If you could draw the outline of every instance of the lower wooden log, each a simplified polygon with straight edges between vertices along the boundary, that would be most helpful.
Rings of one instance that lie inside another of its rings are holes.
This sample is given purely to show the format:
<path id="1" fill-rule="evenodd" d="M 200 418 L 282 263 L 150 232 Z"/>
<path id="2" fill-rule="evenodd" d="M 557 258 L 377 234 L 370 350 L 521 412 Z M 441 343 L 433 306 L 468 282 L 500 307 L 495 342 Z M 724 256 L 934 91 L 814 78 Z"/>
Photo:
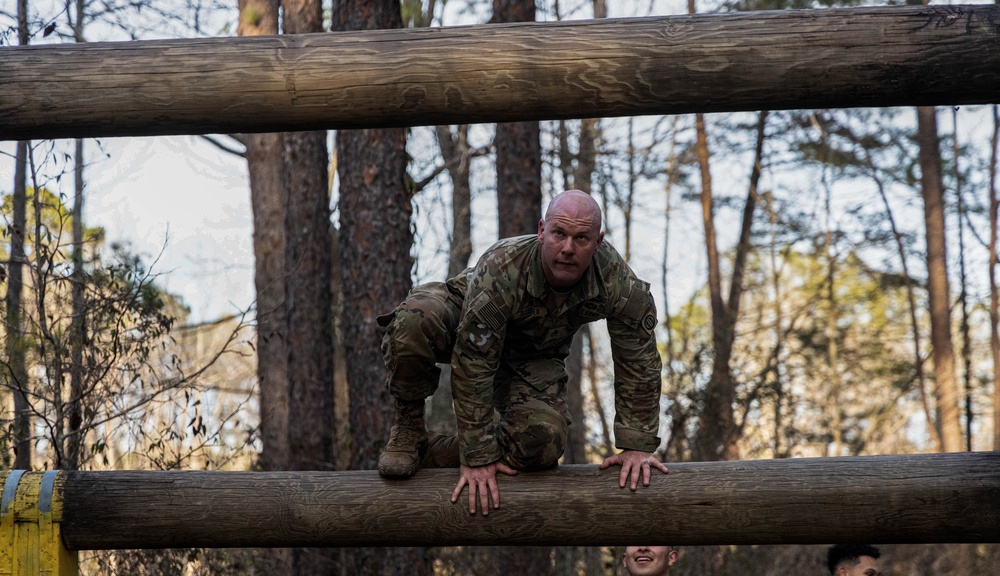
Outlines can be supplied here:
<path id="1" fill-rule="evenodd" d="M 410 480 L 386 480 L 373 471 L 333 472 L 273 472 L 153 471 L 61 472 L 56 483 L 56 500 L 61 503 L 61 528 L 66 547 L 72 550 L 140 548 L 215 547 L 519 545 L 619 545 L 649 543 L 681 545 L 738 544 L 804 544 L 842 542 L 903 543 L 1000 542 L 1000 452 L 670 464 L 670 475 L 655 474 L 650 486 L 634 492 L 618 488 L 618 469 L 599 471 L 595 465 L 565 466 L 551 471 L 499 478 L 502 506 L 485 517 L 469 515 L 466 491 L 456 505 L 449 501 L 458 476 L 455 469 L 423 470 Z"/>

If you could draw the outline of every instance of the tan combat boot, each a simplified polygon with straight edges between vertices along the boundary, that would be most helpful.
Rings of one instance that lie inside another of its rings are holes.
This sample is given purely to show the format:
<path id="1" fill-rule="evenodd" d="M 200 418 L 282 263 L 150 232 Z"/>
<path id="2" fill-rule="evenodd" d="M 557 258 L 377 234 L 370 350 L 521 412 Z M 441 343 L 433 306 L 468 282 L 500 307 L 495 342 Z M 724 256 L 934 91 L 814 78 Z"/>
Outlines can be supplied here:
<path id="1" fill-rule="evenodd" d="M 430 432 L 428 436 L 428 445 L 426 453 L 421 462 L 421 467 L 426 468 L 456 468 L 460 466 L 459 448 L 459 444 L 457 436 L 451 435 L 445 435 L 435 432 Z"/>
<path id="2" fill-rule="evenodd" d="M 398 477 L 410 477 L 419 469 L 421 460 L 427 448 L 428 438 L 423 419 L 424 405 L 423 400 L 406 402 L 395 399 L 394 403 L 397 414 L 396 424 L 392 427 L 390 439 L 378 460 L 378 470 L 383 476 Z"/>

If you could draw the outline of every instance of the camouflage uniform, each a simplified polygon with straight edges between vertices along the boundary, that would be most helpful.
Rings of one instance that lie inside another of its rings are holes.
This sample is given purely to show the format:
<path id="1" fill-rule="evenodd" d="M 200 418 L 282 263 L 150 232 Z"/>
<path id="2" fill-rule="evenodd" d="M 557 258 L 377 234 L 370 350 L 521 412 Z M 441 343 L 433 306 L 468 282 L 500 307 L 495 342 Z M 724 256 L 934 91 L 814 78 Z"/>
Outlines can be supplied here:
<path id="1" fill-rule="evenodd" d="M 586 323 L 607 318 L 615 367 L 616 447 L 652 452 L 659 446 L 658 430 L 661 362 L 653 331 L 656 321 L 654 303 L 646 283 L 638 279 L 615 249 L 604 241 L 580 281 L 565 295 L 556 294 L 546 283 L 542 269 L 537 234 L 501 240 L 482 256 L 476 266 L 445 282 L 417 286 L 392 314 L 380 317 L 380 323 L 389 328 L 382 342 L 390 393 L 398 399 L 411 402 L 424 399 L 435 391 L 440 371 L 434 362 L 451 363 L 453 395 L 459 434 L 461 463 L 475 467 L 501 460 L 520 470 L 536 470 L 554 466 L 563 452 L 570 420 L 565 399 L 566 375 L 565 362 L 575 331 Z"/>

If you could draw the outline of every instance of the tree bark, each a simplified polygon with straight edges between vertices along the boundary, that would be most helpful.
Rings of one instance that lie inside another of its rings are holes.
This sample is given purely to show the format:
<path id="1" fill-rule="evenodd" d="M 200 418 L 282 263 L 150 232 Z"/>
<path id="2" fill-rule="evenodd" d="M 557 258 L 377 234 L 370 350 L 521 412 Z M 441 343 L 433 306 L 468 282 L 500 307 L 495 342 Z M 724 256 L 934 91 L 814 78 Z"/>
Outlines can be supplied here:
<path id="1" fill-rule="evenodd" d="M 255 271 L 257 342 L 257 371 L 260 394 L 260 423 L 262 443 L 260 462 L 262 470 L 285 470 L 289 468 L 288 419 L 288 384 L 286 334 L 288 326 L 285 307 L 285 208 L 287 193 L 285 189 L 283 156 L 284 140 L 281 133 L 247 134 L 245 141 L 253 220 L 253 236 Z M 278 34 L 278 0 L 240 0 L 240 17 L 237 33 L 242 36 Z"/>
<path id="2" fill-rule="evenodd" d="M 536 232 L 541 210 L 541 154 L 540 131 L 538 121 L 497 123 L 494 142 L 496 154 L 497 188 L 499 228 L 499 236 L 503 238 Z M 493 16 L 491 22 L 500 23 L 534 22 L 536 17 L 535 0 L 493 0 Z"/>
<path id="3" fill-rule="evenodd" d="M 991 327 L 990 334 L 994 394 L 993 403 L 993 450 L 1000 450 L 1000 327 L 1000 291 L 996 277 L 996 268 L 998 264 L 998 216 L 1000 216 L 1000 196 L 997 189 L 998 148 L 1000 148 L 1000 115 L 996 104 L 992 107 L 993 121 L 993 130 L 989 174 L 990 206 L 989 274 L 990 296 L 989 314 Z"/>
<path id="4" fill-rule="evenodd" d="M 538 223 L 541 213 L 541 157 L 539 122 L 498 123 L 495 137 L 499 234 L 501 238 L 533 233 L 537 231 Z"/>
<path id="5" fill-rule="evenodd" d="M 13 391 L 13 408 L 14 406 L 12 446 L 14 452 L 13 469 L 30 470 L 32 465 L 31 426 L 31 408 L 27 398 L 29 386 L 25 357 L 25 341 L 22 322 L 23 304 L 23 274 L 26 257 L 24 245 L 26 225 L 26 210 L 27 192 L 26 187 L 27 149 L 30 143 L 23 141 L 16 144 L 12 206 L 12 223 L 9 229 L 11 250 L 6 298 L 6 314 L 5 347 L 7 362 L 5 373 L 7 388 Z"/>
<path id="6" fill-rule="evenodd" d="M 931 341 L 935 378 L 935 397 L 937 404 L 937 424 L 941 441 L 940 449 L 945 452 L 962 451 L 962 437 L 958 401 L 959 397 L 955 373 L 955 358 L 951 331 L 950 296 L 947 263 L 944 190 L 942 184 L 940 151 L 936 115 L 934 107 L 917 107 L 919 158 L 921 173 L 921 186 L 924 203 L 928 297 L 931 326 Z"/>
<path id="7" fill-rule="evenodd" d="M 285 296 L 285 211 L 287 199 L 283 154 L 284 138 L 282 133 L 253 133 L 244 137 L 253 222 L 254 280 L 256 299 L 256 340 L 261 448 L 259 465 L 262 470 L 273 471 L 290 469 L 288 352 L 286 345 L 288 326 Z M 273 35 L 279 32 L 279 0 L 239 0 L 238 35 L 243 36 Z M 268 572 L 276 574 L 293 574 L 292 550 L 283 548 L 269 548 L 261 553 Z"/>
<path id="8" fill-rule="evenodd" d="M 283 159 L 286 196 L 285 221 L 285 305 L 288 337 L 286 351 L 288 379 L 288 438 L 290 455 L 289 470 L 330 470 L 334 468 L 334 442 L 333 327 L 330 282 L 331 258 L 329 241 L 330 214 L 327 182 L 328 160 L 325 131 L 287 133 L 283 135 Z M 317 0 L 283 0 L 283 25 L 285 34 L 302 34 L 322 31 L 322 4 Z M 292 552 L 293 572 L 299 575 L 332 574 L 336 567 L 336 554 L 327 550 L 297 549 Z"/>
<path id="9" fill-rule="evenodd" d="M 376 316 L 387 312 L 405 297 L 412 285 L 411 196 L 406 184 L 406 130 L 397 128 L 367 130 L 346 130 L 337 132 L 338 170 L 340 185 L 340 236 L 343 289 L 343 320 L 349 394 L 352 453 L 351 469 L 372 470 L 394 422 L 392 402 L 385 384 L 385 371 L 380 348 L 381 332 L 375 321 Z M 433 567 L 424 547 L 386 549 L 361 548 L 344 550 L 342 571 L 347 574 L 393 575 L 430 575 Z M 402 20 L 399 3 L 391 0 L 334 0 L 332 31 L 401 28 Z"/>
<path id="10" fill-rule="evenodd" d="M 71 469 L 79 469 L 83 456 L 84 436 L 81 429 L 83 421 L 82 406 L 84 394 L 84 379 L 83 350 L 86 340 L 86 310 L 84 300 L 84 249 L 83 229 L 84 177 L 84 144 L 82 139 L 76 139 L 74 155 L 74 201 L 72 211 L 72 240 L 71 305 L 72 314 L 70 342 L 70 389 L 67 401 L 67 432 L 65 446 L 65 460 L 59 467 Z"/>

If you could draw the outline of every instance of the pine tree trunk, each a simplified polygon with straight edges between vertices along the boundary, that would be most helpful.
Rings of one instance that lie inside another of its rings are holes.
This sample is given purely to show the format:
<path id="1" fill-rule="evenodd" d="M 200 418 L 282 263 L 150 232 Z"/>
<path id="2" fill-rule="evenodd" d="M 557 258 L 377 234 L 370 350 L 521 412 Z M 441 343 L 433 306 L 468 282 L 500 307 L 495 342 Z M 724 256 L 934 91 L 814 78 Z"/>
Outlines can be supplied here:
<path id="1" fill-rule="evenodd" d="M 327 182 L 328 160 L 325 131 L 285 132 L 283 154 L 285 188 L 287 195 L 284 224 L 285 236 L 285 304 L 287 328 L 288 416 L 289 470 L 329 470 L 334 468 L 334 443 L 333 328 L 330 286 L 331 255 L 329 242 L 330 215 Z M 286 0 L 283 4 L 283 25 L 285 34 L 322 32 L 322 6 L 318 0 Z M 337 554 L 332 549 L 299 549 L 293 551 L 293 572 L 301 576 L 333 573 Z"/>
<path id="2" fill-rule="evenodd" d="M 931 107 L 917 107 L 919 156 L 926 234 L 926 256 L 928 275 L 927 282 L 931 324 L 931 342 L 936 386 L 935 393 L 937 404 L 937 422 L 942 442 L 940 448 L 944 452 L 962 451 L 962 437 L 958 401 L 959 397 L 955 372 L 955 356 L 952 341 L 946 243 L 944 190 L 942 185 L 940 151 L 935 108 Z"/>
<path id="3" fill-rule="evenodd" d="M 385 386 L 385 374 L 380 345 L 381 331 L 374 320 L 376 316 L 387 312 L 405 297 L 411 286 L 411 197 L 405 181 L 407 161 L 405 128 L 346 130 L 337 132 L 338 173 L 340 181 L 340 236 L 343 290 L 343 325 L 350 400 L 351 469 L 373 469 L 394 420 L 391 399 Z M 378 575 L 431 575 L 432 565 L 424 547 L 344 549 L 342 573 Z M 333 31 L 400 28 L 403 24 L 399 4 L 390 0 L 335 0 L 333 7 Z"/>
<path id="4" fill-rule="evenodd" d="M 287 322 L 285 295 L 285 207 L 287 200 L 284 176 L 284 138 L 282 133 L 258 133 L 245 135 L 246 156 L 253 219 L 254 279 L 256 299 L 256 339 L 261 449 L 259 460 L 261 469 L 268 471 L 288 470 L 290 466 L 289 433 Z M 279 0 L 239 0 L 238 34 L 242 36 L 273 35 L 279 32 L 278 18 Z M 273 548 L 262 551 L 262 561 L 271 574 L 292 574 L 292 550 L 285 548 Z"/>
<path id="5" fill-rule="evenodd" d="M 998 147 L 1000 144 L 1000 114 L 998 114 L 998 106 L 994 105 L 992 109 L 993 115 L 993 134 L 991 144 L 991 155 L 989 175 L 990 203 L 989 277 L 990 293 L 990 303 L 989 307 L 991 352 L 993 367 L 993 385 L 994 389 L 993 408 L 993 450 L 1000 450 L 1000 327 L 1000 295 L 996 277 L 996 268 L 998 264 L 997 244 L 998 240 L 998 212 L 1000 212 L 1000 199 L 997 188 Z"/>
<path id="6" fill-rule="evenodd" d="M 287 324 L 285 306 L 285 241 L 284 218 L 287 195 L 284 185 L 283 138 L 281 133 L 247 134 L 245 143 L 253 217 L 253 239 L 255 262 L 255 273 L 257 340 L 257 372 L 260 390 L 261 466 L 263 470 L 286 470 L 289 466 L 288 435 L 288 397 L 287 352 L 285 346 Z M 278 0 L 240 0 L 238 34 L 242 36 L 278 34 Z"/>
<path id="7" fill-rule="evenodd" d="M 23 306 L 23 277 L 25 260 L 24 235 L 26 228 L 26 204 L 27 200 L 26 175 L 28 142 L 20 141 L 16 145 L 12 209 L 13 220 L 10 227 L 11 249 L 6 300 L 5 350 L 9 367 L 5 374 L 7 388 L 13 391 L 13 469 L 30 470 L 32 465 L 31 424 L 31 409 L 27 397 L 29 387 L 25 358 L 22 320 Z"/>
<path id="8" fill-rule="evenodd" d="M 702 186 L 700 194 L 708 269 L 708 281 L 711 306 L 714 356 L 711 376 L 706 386 L 703 405 L 695 440 L 695 459 L 704 461 L 727 460 L 727 447 L 732 444 L 731 431 L 735 428 L 733 410 L 734 392 L 729 371 L 729 354 L 731 350 L 726 333 L 726 308 L 722 298 L 721 277 L 714 224 L 714 212 L 710 168 L 710 156 L 703 114 L 696 114 L 696 152 L 700 169 Z"/>
<path id="9" fill-rule="evenodd" d="M 83 423 L 82 406 L 84 395 L 84 381 L 83 350 L 86 332 L 84 295 L 83 250 L 83 225 L 82 221 L 84 182 L 84 145 L 82 139 L 77 139 L 75 143 L 74 166 L 74 184 L 75 192 L 72 213 L 72 255 L 73 269 L 71 275 L 71 299 L 72 315 L 70 345 L 70 396 L 67 402 L 67 433 L 65 461 L 58 467 L 64 469 L 78 469 L 81 463 L 83 442 L 85 435 L 80 432 Z"/>
<path id="10" fill-rule="evenodd" d="M 499 231 L 500 238 L 536 233 L 541 210 L 541 152 L 539 122 L 497 123 L 495 137 Z M 531 22 L 535 20 L 535 0 L 493 0 L 493 22 L 499 23 L 522 22 Z"/>

